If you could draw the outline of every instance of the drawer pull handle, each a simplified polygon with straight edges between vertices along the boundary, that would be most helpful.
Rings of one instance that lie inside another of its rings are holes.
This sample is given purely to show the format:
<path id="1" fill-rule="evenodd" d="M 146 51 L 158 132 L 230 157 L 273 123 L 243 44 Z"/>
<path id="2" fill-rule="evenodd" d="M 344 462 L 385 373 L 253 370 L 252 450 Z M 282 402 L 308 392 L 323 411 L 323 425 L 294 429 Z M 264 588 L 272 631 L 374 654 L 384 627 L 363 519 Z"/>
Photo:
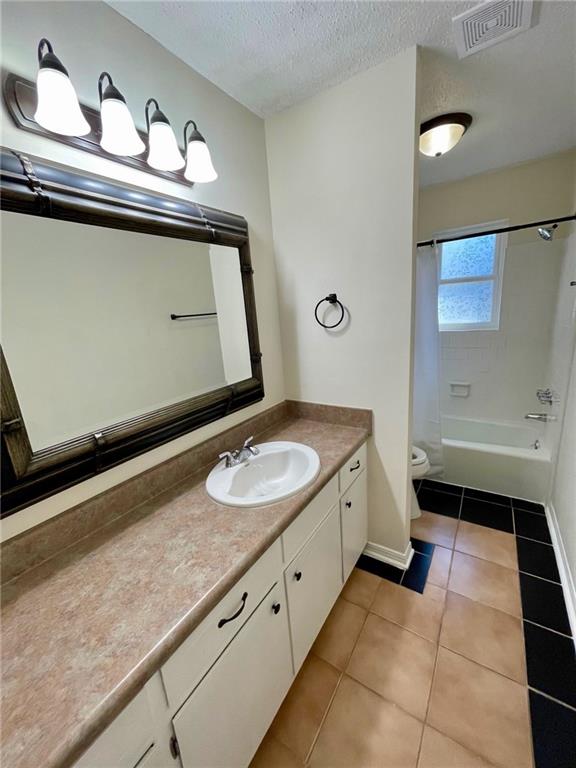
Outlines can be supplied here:
<path id="1" fill-rule="evenodd" d="M 296 571 L 294 574 L 294 578 L 296 581 L 300 581 L 302 577 L 302 572 L 300 571 Z"/>
<path id="2" fill-rule="evenodd" d="M 280 603 L 275 603 L 274 605 L 273 603 L 272 609 L 273 613 L 277 615 L 279 612 L 281 607 Z"/>
<path id="3" fill-rule="evenodd" d="M 350 472 L 357 470 L 360 468 L 360 460 L 357 460 L 356 464 L 355 465 L 350 467 Z"/>
<path id="4" fill-rule="evenodd" d="M 242 604 L 238 611 L 229 618 L 221 619 L 218 623 L 218 628 L 221 628 L 227 623 L 234 620 L 240 616 L 246 606 L 246 602 L 248 595 L 246 591 L 242 596 L 241 600 Z"/>
<path id="5" fill-rule="evenodd" d="M 352 507 L 352 503 L 351 501 L 347 501 L 345 504 L 345 505 L 347 508 L 351 508 Z"/>

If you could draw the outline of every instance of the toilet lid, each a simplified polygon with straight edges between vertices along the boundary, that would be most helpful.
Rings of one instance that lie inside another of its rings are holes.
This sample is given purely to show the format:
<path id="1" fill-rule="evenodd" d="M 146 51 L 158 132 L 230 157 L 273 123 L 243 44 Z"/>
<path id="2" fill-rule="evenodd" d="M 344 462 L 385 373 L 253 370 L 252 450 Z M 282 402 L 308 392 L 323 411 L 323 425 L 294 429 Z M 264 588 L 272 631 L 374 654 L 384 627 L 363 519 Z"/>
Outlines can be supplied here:
<path id="1" fill-rule="evenodd" d="M 412 446 L 412 466 L 420 465 L 426 462 L 427 458 L 427 455 L 424 450 L 421 449 L 416 446 Z"/>

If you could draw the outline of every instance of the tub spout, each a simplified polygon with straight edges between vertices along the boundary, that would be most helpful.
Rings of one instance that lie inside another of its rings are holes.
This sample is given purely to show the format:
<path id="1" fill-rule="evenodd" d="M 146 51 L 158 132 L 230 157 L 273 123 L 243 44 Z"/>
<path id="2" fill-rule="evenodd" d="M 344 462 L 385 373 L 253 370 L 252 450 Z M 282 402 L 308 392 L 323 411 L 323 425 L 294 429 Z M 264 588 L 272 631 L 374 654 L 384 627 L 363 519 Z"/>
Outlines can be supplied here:
<path id="1" fill-rule="evenodd" d="M 527 413 L 524 418 L 528 420 L 531 420 L 543 422 L 552 422 L 557 420 L 557 417 L 555 415 L 543 413 Z"/>

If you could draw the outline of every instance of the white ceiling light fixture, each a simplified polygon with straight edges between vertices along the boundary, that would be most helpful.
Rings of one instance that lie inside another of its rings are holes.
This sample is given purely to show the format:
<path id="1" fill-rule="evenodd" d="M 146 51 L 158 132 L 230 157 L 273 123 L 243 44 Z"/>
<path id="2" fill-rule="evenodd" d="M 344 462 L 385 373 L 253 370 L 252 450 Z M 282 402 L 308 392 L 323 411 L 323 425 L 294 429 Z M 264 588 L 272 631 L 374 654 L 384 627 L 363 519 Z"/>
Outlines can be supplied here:
<path id="1" fill-rule="evenodd" d="M 185 162 L 179 148 L 172 128 L 166 116 L 160 109 L 156 99 L 152 98 L 146 102 L 145 113 L 149 140 L 148 165 L 157 170 L 166 171 L 175 171 L 185 167 Z M 155 110 L 150 118 L 149 111 L 151 104 L 154 104 Z"/>
<path id="2" fill-rule="evenodd" d="M 440 157 L 455 147 L 472 123 L 472 117 L 467 113 L 450 113 L 430 119 L 421 124 L 419 145 L 420 153 L 430 157 Z"/>
<path id="3" fill-rule="evenodd" d="M 112 154 L 120 156 L 135 156 L 141 154 L 145 149 L 145 145 L 138 133 L 124 97 L 114 85 L 111 77 L 108 72 L 102 72 L 98 81 L 102 130 L 102 135 L 100 143 L 103 149 Z M 107 78 L 108 84 L 104 90 L 103 83 Z"/>
<path id="4" fill-rule="evenodd" d="M 70 80 L 67 70 L 53 52 L 53 47 L 47 39 L 42 38 L 38 45 L 38 55 L 39 69 L 37 77 L 37 107 L 34 118 L 39 125 L 54 133 L 69 136 L 83 136 L 89 133 L 91 129 L 81 110 L 76 92 Z"/>
<path id="5" fill-rule="evenodd" d="M 197 129 L 197 125 L 193 120 L 189 120 L 185 125 L 184 130 L 184 141 L 186 148 L 186 168 L 184 174 L 186 179 L 192 182 L 205 183 L 211 182 L 217 179 L 218 175 L 213 165 L 210 152 L 205 140 L 201 133 Z M 188 138 L 187 134 L 189 126 L 193 126 L 193 130 Z"/>

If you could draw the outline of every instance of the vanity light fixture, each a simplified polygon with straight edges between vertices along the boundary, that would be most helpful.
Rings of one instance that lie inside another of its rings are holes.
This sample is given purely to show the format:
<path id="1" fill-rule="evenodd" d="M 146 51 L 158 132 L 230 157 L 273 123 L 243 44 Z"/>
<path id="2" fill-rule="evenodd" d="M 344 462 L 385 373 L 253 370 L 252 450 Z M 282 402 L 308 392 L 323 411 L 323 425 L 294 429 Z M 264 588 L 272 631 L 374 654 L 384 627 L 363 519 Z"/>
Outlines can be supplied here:
<path id="1" fill-rule="evenodd" d="M 89 133 L 91 129 L 81 110 L 76 92 L 70 80 L 66 69 L 54 53 L 52 45 L 46 38 L 42 38 L 38 45 L 38 56 L 39 68 L 37 78 L 37 106 L 34 118 L 36 122 L 44 128 L 55 133 L 68 136 L 83 136 Z"/>
<path id="2" fill-rule="evenodd" d="M 450 113 L 430 119 L 421 124 L 419 145 L 420 153 L 430 157 L 439 157 L 455 147 L 472 123 L 472 117 L 467 113 Z"/>
<path id="3" fill-rule="evenodd" d="M 102 72 L 98 81 L 102 130 L 102 135 L 100 143 L 103 149 L 112 154 L 120 156 L 132 156 L 140 154 L 145 150 L 145 145 L 138 133 L 124 97 L 114 85 L 109 72 Z M 108 83 L 104 89 L 104 82 L 107 78 Z"/>
<path id="4" fill-rule="evenodd" d="M 192 182 L 204 183 L 211 182 L 217 179 L 218 175 L 213 165 L 209 149 L 203 136 L 197 129 L 196 121 L 190 120 L 184 125 L 184 143 L 186 147 L 186 168 L 184 174 L 185 178 Z M 188 138 L 187 135 L 189 126 L 193 126 L 193 130 Z"/>
<path id="5" fill-rule="evenodd" d="M 149 140 L 148 165 L 158 170 L 165 171 L 175 171 L 184 167 L 185 163 L 179 148 L 172 128 L 164 113 L 160 109 L 156 99 L 152 98 L 146 102 L 145 113 Z M 150 118 L 149 111 L 151 104 L 154 104 L 155 110 Z"/>

